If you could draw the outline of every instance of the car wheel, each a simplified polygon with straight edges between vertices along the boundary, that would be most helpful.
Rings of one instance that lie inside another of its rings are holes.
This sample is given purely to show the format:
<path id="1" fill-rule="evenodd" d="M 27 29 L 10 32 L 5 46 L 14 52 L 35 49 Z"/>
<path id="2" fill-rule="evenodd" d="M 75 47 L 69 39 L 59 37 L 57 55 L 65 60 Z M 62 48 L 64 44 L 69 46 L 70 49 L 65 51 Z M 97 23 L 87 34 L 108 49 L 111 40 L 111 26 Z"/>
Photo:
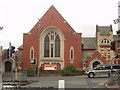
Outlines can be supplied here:
<path id="1" fill-rule="evenodd" d="M 94 78 L 94 73 L 89 73 L 88 77 L 90 78 Z"/>

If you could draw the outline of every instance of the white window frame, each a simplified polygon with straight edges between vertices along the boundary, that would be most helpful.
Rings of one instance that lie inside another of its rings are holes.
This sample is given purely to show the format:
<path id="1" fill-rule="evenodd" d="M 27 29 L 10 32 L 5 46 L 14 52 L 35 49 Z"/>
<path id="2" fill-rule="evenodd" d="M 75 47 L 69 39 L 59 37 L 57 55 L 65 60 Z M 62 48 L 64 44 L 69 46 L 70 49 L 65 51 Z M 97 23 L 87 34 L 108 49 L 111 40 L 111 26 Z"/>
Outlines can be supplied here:
<path id="1" fill-rule="evenodd" d="M 34 62 L 34 48 L 32 47 L 31 46 L 30 50 L 30 62 L 33 63 Z M 32 56 L 31 58 L 32 55 L 31 54 L 33 54 L 33 58 Z M 33 51 L 33 53 L 31 52 Z"/>
<path id="2" fill-rule="evenodd" d="M 74 60 L 74 48 L 73 47 L 70 48 L 70 60 Z M 71 54 L 73 54 L 72 56 L 73 56 L 73 58 L 71 58 Z M 73 53 L 72 52 L 73 52 Z"/>

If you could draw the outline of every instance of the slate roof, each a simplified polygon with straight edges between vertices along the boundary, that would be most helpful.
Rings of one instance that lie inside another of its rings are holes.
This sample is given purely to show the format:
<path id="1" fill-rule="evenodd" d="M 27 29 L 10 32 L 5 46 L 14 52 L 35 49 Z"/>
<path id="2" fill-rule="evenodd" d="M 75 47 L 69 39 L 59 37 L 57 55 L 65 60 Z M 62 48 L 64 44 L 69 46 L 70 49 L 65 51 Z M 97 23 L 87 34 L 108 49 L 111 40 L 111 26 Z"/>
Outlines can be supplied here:
<path id="1" fill-rule="evenodd" d="M 96 49 L 96 38 L 94 37 L 82 37 L 83 49 Z"/>
<path id="2" fill-rule="evenodd" d="M 87 61 L 89 59 L 86 59 L 94 53 L 94 51 L 90 51 L 88 52 L 83 52 L 82 55 L 83 53 L 82 57 L 82 61 Z"/>
<path id="3" fill-rule="evenodd" d="M 114 31 L 112 30 L 112 26 L 111 25 L 109 26 L 97 26 L 96 24 L 96 32 L 100 32 L 101 35 L 105 35 L 109 36 L 110 34 L 110 32 Z"/>

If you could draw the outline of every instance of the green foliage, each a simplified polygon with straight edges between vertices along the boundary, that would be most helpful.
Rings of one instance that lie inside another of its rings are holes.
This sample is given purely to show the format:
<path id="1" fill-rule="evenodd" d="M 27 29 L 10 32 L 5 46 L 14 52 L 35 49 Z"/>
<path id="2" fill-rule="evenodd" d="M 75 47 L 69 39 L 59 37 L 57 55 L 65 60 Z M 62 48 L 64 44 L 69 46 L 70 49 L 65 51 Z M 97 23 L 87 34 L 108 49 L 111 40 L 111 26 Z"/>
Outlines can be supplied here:
<path id="1" fill-rule="evenodd" d="M 84 71 L 82 70 L 76 70 L 75 66 L 72 64 L 71 64 L 67 67 L 65 67 L 62 71 L 61 69 L 61 74 L 64 76 L 73 76 L 80 75 L 84 75 Z"/>
<path id="2" fill-rule="evenodd" d="M 75 74 L 76 72 L 76 75 L 85 75 L 85 71 L 83 70 L 76 70 Z"/>
<path id="3" fill-rule="evenodd" d="M 72 64 L 71 64 L 67 67 L 63 69 L 71 72 L 75 72 L 76 70 L 75 66 Z"/>
<path id="4" fill-rule="evenodd" d="M 29 68 L 27 71 L 27 76 L 31 77 L 36 75 L 37 73 L 37 68 L 35 67 L 33 68 Z"/>

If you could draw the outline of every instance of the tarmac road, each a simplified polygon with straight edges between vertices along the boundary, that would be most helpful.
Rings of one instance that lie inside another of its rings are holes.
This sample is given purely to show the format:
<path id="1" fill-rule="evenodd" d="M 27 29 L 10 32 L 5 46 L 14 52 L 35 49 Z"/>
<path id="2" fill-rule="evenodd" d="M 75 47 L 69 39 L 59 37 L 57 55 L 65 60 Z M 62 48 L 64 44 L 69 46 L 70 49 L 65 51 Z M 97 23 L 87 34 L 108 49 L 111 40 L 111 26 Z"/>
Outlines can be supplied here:
<path id="1" fill-rule="evenodd" d="M 58 81 L 60 80 L 64 80 L 65 82 L 65 88 L 101 88 L 100 85 L 101 83 L 106 82 L 109 78 L 106 76 L 102 77 L 104 76 L 101 77 L 89 78 L 88 77 L 84 75 L 85 76 L 58 76 L 44 77 L 31 77 L 27 79 L 30 80 L 34 80 L 38 82 L 33 82 L 27 85 L 27 87 L 49 87 L 58 88 Z"/>

